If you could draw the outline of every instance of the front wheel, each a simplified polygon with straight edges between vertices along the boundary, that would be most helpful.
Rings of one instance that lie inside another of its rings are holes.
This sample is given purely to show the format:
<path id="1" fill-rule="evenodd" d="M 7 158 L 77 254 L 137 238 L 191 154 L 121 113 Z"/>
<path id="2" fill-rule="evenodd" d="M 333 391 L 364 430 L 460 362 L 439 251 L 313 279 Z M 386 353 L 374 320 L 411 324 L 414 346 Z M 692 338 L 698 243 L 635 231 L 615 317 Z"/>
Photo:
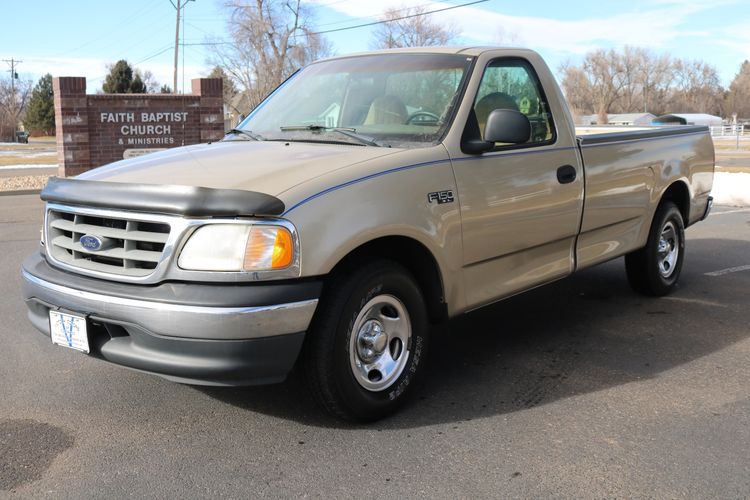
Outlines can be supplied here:
<path id="1" fill-rule="evenodd" d="M 652 296 L 664 296 L 671 292 L 676 285 L 680 275 L 685 251 L 684 223 L 682 215 L 674 203 L 667 201 L 660 205 L 654 217 L 646 247 L 626 255 L 625 260 L 628 280 L 632 288 L 639 293 Z"/>
<path id="2" fill-rule="evenodd" d="M 340 272 L 327 284 L 325 293 L 309 331 L 303 355 L 303 364 L 312 393 L 325 410 L 339 418 L 356 421 L 374 421 L 396 410 L 410 394 L 416 378 L 422 370 L 427 347 L 428 327 L 426 308 L 421 290 L 409 272 L 397 263 L 383 260 L 368 264 L 354 271 Z"/>

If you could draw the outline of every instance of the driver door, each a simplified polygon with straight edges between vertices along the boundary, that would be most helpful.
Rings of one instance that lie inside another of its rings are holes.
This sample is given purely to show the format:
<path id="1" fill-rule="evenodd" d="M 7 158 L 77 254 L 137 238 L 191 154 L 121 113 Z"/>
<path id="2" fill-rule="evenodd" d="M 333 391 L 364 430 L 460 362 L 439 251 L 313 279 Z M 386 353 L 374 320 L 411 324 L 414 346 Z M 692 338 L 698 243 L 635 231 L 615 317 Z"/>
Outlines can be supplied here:
<path id="1" fill-rule="evenodd" d="M 483 154 L 459 157 L 453 160 L 459 197 L 463 231 L 463 265 L 467 305 L 470 309 L 568 275 L 574 268 L 574 246 L 579 227 L 583 200 L 583 178 L 575 143 L 559 138 L 543 89 L 533 68 L 528 61 L 517 58 L 501 58 L 490 62 L 486 67 L 474 103 L 473 113 L 482 134 L 489 113 L 495 109 L 509 109 L 521 112 L 528 117 L 532 125 L 531 138 L 523 144 L 496 144 L 494 150 Z M 561 177 L 559 172 L 568 172 L 568 177 Z"/>

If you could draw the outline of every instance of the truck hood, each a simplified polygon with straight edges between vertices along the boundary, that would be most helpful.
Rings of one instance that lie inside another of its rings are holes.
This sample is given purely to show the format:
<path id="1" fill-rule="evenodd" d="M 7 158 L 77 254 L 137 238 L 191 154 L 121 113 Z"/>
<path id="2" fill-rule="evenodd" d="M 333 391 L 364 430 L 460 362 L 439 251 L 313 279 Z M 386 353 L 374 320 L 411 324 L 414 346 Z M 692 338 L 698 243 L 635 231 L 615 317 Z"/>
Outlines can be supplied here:
<path id="1" fill-rule="evenodd" d="M 176 148 L 116 162 L 79 175 L 78 179 L 114 182 L 152 184 L 172 184 L 223 189 L 241 189 L 276 195 L 297 185 L 336 170 L 380 157 L 397 153 L 401 149 L 368 147 L 354 145 L 292 142 L 259 141 L 227 141 Z"/>

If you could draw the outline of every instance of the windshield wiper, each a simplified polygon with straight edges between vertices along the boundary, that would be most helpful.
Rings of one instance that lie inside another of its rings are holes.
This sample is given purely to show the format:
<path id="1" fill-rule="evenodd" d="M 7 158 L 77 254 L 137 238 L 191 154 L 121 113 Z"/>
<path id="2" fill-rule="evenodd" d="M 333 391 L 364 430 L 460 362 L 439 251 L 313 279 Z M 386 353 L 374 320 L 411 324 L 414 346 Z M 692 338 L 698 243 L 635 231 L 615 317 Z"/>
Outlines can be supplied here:
<path id="1" fill-rule="evenodd" d="M 297 131 L 330 132 L 336 132 L 358 141 L 362 144 L 370 146 L 380 147 L 387 146 L 369 137 L 356 133 L 356 129 L 344 127 L 329 127 L 321 125 L 298 125 L 294 126 L 284 126 L 280 127 L 281 131 Z"/>
<path id="2" fill-rule="evenodd" d="M 266 140 L 263 137 L 248 130 L 241 129 L 237 128 L 233 128 L 226 133 L 226 135 L 242 135 L 251 139 L 258 141 L 262 141 Z"/>

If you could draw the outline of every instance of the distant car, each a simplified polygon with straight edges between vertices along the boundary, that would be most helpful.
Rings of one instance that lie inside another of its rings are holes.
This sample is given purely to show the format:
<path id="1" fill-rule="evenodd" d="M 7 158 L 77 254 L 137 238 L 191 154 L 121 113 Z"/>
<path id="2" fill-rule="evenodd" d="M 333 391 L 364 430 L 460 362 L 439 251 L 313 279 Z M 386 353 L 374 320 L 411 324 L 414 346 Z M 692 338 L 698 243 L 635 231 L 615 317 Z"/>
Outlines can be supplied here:
<path id="1" fill-rule="evenodd" d="M 24 131 L 17 131 L 16 134 L 16 142 L 19 143 L 23 143 L 28 144 L 29 134 L 28 132 Z"/>

